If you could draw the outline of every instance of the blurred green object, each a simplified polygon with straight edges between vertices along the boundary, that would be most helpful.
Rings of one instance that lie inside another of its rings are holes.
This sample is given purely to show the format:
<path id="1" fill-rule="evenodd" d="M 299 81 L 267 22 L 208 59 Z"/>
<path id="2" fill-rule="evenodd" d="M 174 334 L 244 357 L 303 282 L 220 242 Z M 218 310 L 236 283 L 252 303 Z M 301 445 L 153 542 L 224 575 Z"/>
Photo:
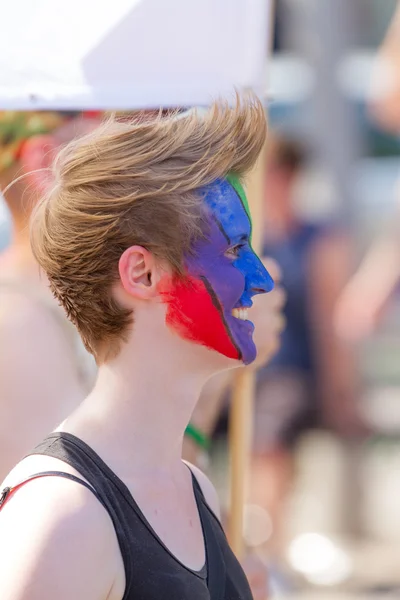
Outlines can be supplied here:
<path id="1" fill-rule="evenodd" d="M 210 438 L 196 427 L 190 423 L 185 430 L 185 435 L 190 438 L 195 442 L 197 446 L 204 450 L 209 450 L 211 443 Z"/>

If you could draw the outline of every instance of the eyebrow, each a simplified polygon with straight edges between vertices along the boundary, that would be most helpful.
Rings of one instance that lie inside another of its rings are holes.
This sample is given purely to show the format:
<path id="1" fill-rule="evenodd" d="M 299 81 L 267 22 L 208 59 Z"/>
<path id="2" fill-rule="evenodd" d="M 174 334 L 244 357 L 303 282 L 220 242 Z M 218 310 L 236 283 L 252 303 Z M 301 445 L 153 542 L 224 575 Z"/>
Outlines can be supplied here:
<path id="1" fill-rule="evenodd" d="M 241 234 L 238 239 L 239 244 L 240 242 L 244 242 L 249 240 L 249 235 L 247 234 Z"/>
<path id="2" fill-rule="evenodd" d="M 213 218 L 217 225 L 219 229 L 225 238 L 225 239 L 229 245 L 232 243 L 232 242 L 222 225 L 221 221 L 217 218 L 215 214 L 212 214 Z"/>
<path id="3" fill-rule="evenodd" d="M 239 198 L 247 215 L 250 222 L 250 226 L 252 226 L 252 222 L 250 210 L 246 194 L 239 177 L 233 173 L 229 173 L 226 177 L 226 179 L 231 186 L 232 186 Z"/>
<path id="4" fill-rule="evenodd" d="M 237 245 L 243 243 L 248 243 L 250 240 L 250 234 L 248 233 L 239 233 L 235 235 L 230 239 L 230 244 L 233 245 Z"/>
<path id="5" fill-rule="evenodd" d="M 250 241 L 251 231 L 251 222 L 250 225 L 250 232 L 248 233 L 243 233 L 233 237 L 232 239 L 229 237 L 222 224 L 220 220 L 214 215 L 213 214 L 213 218 L 219 229 L 225 238 L 228 244 L 231 245 L 237 244 L 243 242 L 248 242 Z"/>

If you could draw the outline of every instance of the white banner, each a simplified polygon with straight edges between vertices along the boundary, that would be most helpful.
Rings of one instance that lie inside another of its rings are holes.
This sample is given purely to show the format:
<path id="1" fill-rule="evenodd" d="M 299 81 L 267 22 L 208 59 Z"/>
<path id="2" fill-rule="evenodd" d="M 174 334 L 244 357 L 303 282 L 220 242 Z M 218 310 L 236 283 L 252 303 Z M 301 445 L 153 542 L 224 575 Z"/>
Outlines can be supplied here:
<path id="1" fill-rule="evenodd" d="M 265 66 L 270 28 L 270 0 L 4 0 L 1 7 L 0 60 L 0 109 L 121 109 L 208 104 L 213 97 L 231 95 L 233 88 L 251 88 L 261 94 L 264 88 Z"/>

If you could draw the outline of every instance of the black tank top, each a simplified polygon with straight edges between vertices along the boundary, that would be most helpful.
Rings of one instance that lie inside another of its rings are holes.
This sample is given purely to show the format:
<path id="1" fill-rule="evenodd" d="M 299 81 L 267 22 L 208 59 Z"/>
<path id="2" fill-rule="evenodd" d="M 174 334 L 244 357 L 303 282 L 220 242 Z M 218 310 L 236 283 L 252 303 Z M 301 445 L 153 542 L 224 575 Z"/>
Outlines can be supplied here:
<path id="1" fill-rule="evenodd" d="M 88 445 L 74 435 L 63 432 L 57 432 L 49 435 L 31 454 L 47 455 L 61 460 L 73 467 L 90 483 L 96 496 L 108 512 L 114 525 L 125 569 L 126 586 L 123 600 L 159 600 L 164 598 L 170 600 L 253 600 L 247 580 L 239 563 L 231 550 L 219 521 L 207 504 L 196 478 L 192 475 L 194 492 L 204 535 L 206 555 L 206 563 L 201 571 L 194 571 L 182 564 L 166 547 L 146 519 L 126 486 Z M 87 486 L 84 482 L 67 474 L 56 472 L 48 472 L 41 475 L 55 475 L 66 476 Z"/>

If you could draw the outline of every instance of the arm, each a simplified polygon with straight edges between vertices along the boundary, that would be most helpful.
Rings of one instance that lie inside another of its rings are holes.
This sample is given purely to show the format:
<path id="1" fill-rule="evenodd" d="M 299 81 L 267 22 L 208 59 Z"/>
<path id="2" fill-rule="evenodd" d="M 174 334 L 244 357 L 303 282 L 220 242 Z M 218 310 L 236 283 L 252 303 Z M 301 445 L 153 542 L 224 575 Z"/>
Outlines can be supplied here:
<path id="1" fill-rule="evenodd" d="M 347 283 L 339 297 L 335 311 L 335 326 L 339 336 L 346 340 L 357 341 L 372 333 L 391 296 L 399 282 L 400 278 L 400 184 L 398 181 L 395 192 L 397 199 L 394 212 L 385 226 L 384 231 L 371 245 L 356 272 Z"/>
<path id="2" fill-rule="evenodd" d="M 111 600 L 118 597 L 112 593 L 118 573 L 118 546 L 110 517 L 90 491 L 73 482 L 55 477 L 28 482 L 7 499 L 0 513 L 0 597 L 4 600 Z"/>
<path id="3" fill-rule="evenodd" d="M 15 294 L 3 294 L 0 307 L 0 324 L 1 346 L 5 351 L 0 352 L 0 479 L 47 433 L 58 425 L 84 397 L 84 391 L 79 380 L 70 345 L 63 329 L 44 308 L 25 297 Z"/>
<path id="4" fill-rule="evenodd" d="M 395 133 L 400 131 L 400 1 L 383 43 L 379 51 L 377 63 L 374 76 L 372 82 L 372 99 L 370 103 L 370 108 L 373 118 L 384 128 Z"/>
<path id="5" fill-rule="evenodd" d="M 372 246 L 363 260 L 358 270 L 345 287 L 339 298 L 335 313 L 335 324 L 338 334 L 344 339 L 356 341 L 370 334 L 373 330 L 379 318 L 397 285 L 400 278 L 400 250 L 399 243 L 395 236 L 389 233 L 386 237 L 379 238 Z"/>

